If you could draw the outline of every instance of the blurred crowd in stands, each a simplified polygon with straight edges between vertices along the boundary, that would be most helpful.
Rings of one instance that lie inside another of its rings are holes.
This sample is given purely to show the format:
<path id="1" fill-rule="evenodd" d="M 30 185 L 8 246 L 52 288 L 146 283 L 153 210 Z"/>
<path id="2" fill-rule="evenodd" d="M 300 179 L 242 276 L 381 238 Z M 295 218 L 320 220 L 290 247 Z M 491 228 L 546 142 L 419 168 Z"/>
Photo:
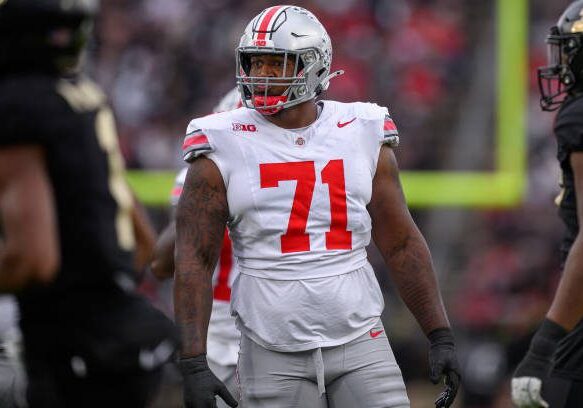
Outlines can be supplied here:
<path id="1" fill-rule="evenodd" d="M 208 113 L 221 96 L 234 86 L 234 49 L 247 21 L 271 2 L 258 1 L 210 0 L 195 1 L 189 0 L 105 0 L 91 57 L 91 73 L 110 95 L 116 111 L 126 158 L 131 168 L 171 168 L 179 165 L 178 142 L 189 119 L 196 115 Z M 473 28 L 464 17 L 467 11 L 462 0 L 414 1 L 311 0 L 294 2 L 313 11 L 328 29 L 334 45 L 333 69 L 344 69 L 347 73 L 332 86 L 325 97 L 344 101 L 369 100 L 388 106 L 393 113 L 403 134 L 417 146 L 403 155 L 402 164 L 405 168 L 438 168 L 440 156 L 431 145 L 439 145 L 440 134 L 447 134 L 450 122 L 456 118 L 456 96 L 462 92 L 467 81 L 468 27 Z"/>
<path id="2" fill-rule="evenodd" d="M 334 46 L 333 69 L 344 69 L 347 74 L 333 82 L 325 98 L 344 101 L 369 100 L 388 107 L 399 127 L 402 143 L 396 154 L 403 170 L 492 170 L 495 126 L 495 2 L 452 0 L 300 0 L 292 2 L 312 10 L 328 29 Z M 506 380 L 526 347 L 530 335 L 544 313 L 560 271 L 558 250 L 562 228 L 552 202 L 558 191 L 559 170 L 555 160 L 555 143 L 551 133 L 553 115 L 539 111 L 536 67 L 546 63 L 545 35 L 568 1 L 529 0 L 530 12 L 529 96 L 527 113 L 529 183 L 524 205 L 511 210 L 426 210 L 413 212 L 433 249 L 447 305 L 463 350 L 465 407 L 509 406 L 505 392 Z M 129 168 L 176 169 L 182 165 L 179 147 L 188 119 L 209 113 L 218 100 L 235 85 L 234 50 L 245 23 L 260 10 L 276 2 L 253 0 L 102 0 L 102 14 L 96 25 L 96 37 L 89 56 L 89 73 L 106 89 L 116 112 L 124 154 Z M 426 380 L 424 338 L 391 294 L 390 284 L 382 279 L 387 292 L 388 328 L 407 381 Z M 465 133 L 476 117 L 488 124 L 478 132 Z M 447 241 L 447 257 L 441 256 L 435 238 Z M 384 269 L 372 251 L 370 256 L 381 277 Z M 453 217 L 457 225 L 434 221 L 442 216 Z M 478 157 L 472 146 L 480 146 Z"/>

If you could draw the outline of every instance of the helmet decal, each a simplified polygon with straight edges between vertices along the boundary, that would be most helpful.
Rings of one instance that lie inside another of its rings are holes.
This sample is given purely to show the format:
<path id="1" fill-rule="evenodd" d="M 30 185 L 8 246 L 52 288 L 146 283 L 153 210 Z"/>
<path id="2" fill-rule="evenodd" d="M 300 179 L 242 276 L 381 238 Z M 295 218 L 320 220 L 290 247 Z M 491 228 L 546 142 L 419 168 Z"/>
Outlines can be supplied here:
<path id="1" fill-rule="evenodd" d="M 275 6 L 264 10 L 258 17 L 255 21 L 253 29 L 253 38 L 258 42 L 265 41 L 268 33 L 269 33 L 269 39 L 271 39 L 273 32 L 277 29 L 275 26 L 278 21 L 279 17 L 283 14 L 284 18 L 286 17 L 283 11 L 285 11 L 286 6 Z M 283 23 L 283 21 L 278 24 L 278 26 Z M 260 47 L 262 45 L 256 44 Z"/>

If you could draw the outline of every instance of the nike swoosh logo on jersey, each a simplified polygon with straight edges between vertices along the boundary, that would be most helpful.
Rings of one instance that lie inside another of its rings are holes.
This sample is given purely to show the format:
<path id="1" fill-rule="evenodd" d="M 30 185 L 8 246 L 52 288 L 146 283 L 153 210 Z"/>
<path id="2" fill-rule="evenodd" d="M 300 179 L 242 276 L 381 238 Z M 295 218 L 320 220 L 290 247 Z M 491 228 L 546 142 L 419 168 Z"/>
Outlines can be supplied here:
<path id="1" fill-rule="evenodd" d="M 352 120 L 345 122 L 343 122 L 343 123 L 339 121 L 337 124 L 338 127 L 340 128 L 344 127 L 353 122 L 356 118 L 355 116 Z"/>
<path id="2" fill-rule="evenodd" d="M 372 328 L 369 332 L 369 333 L 371 337 L 371 338 L 375 338 L 379 336 L 383 331 L 384 333 L 384 330 L 375 331 L 374 332 Z"/>

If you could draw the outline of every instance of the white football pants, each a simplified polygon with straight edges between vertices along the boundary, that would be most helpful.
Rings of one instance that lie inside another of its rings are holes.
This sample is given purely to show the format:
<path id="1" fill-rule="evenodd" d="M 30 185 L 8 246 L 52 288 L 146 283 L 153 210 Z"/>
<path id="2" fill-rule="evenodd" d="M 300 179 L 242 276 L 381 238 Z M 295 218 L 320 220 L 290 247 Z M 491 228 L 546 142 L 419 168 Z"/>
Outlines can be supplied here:
<path id="1" fill-rule="evenodd" d="M 410 406 L 401 372 L 396 362 L 381 321 L 373 329 L 354 340 L 344 345 L 301 352 L 284 353 L 267 350 L 254 342 L 246 336 L 242 336 L 239 356 L 238 377 L 241 408 L 376 408 L 409 408 Z"/>

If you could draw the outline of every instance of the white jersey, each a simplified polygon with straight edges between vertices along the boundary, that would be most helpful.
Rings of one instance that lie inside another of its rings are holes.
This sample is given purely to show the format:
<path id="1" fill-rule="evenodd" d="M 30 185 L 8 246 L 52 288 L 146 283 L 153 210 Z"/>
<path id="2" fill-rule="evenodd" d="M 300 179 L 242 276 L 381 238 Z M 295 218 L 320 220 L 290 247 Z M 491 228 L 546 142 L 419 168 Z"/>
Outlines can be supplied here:
<path id="1" fill-rule="evenodd" d="M 16 337 L 19 337 L 19 330 L 18 326 L 19 316 L 18 306 L 16 300 L 13 295 L 8 295 L 4 294 L 0 296 L 0 347 L 3 342 Z"/>
<path id="2" fill-rule="evenodd" d="M 207 358 L 217 364 L 225 366 L 237 364 L 239 345 L 240 333 L 236 326 L 235 320 L 230 311 L 231 289 L 238 272 L 232 249 L 232 244 L 226 231 L 219 259 L 213 274 L 213 305 L 208 329 L 207 348 Z M 176 205 L 182 192 L 188 168 L 184 168 L 177 175 L 171 195 L 172 205 Z"/>
<path id="3" fill-rule="evenodd" d="M 375 324 L 382 310 L 382 296 L 375 280 L 371 290 L 372 270 L 367 262 L 365 247 L 370 242 L 371 220 L 366 207 L 370 200 L 381 143 L 396 144 L 397 131 L 386 109 L 373 104 L 323 101 L 321 114 L 315 122 L 306 128 L 290 130 L 277 127 L 254 110 L 243 108 L 194 120 L 190 123 L 183 147 L 186 161 L 203 154 L 215 162 L 225 182 L 230 213 L 229 228 L 241 274 L 233 292 L 233 311 L 238 316 L 240 327 L 255 340 L 269 348 L 288 351 L 341 344 L 359 336 Z M 350 300 L 349 280 L 351 289 L 367 296 L 357 306 Z M 286 292 L 281 281 L 302 281 L 300 286 Z M 324 314 L 335 314 L 334 327 L 329 324 Z M 355 274 L 341 284 L 339 275 Z M 335 283 L 343 288 L 336 298 Z M 313 299 L 318 297 L 322 300 L 315 305 Z M 313 312 L 316 306 L 324 315 Z"/>

